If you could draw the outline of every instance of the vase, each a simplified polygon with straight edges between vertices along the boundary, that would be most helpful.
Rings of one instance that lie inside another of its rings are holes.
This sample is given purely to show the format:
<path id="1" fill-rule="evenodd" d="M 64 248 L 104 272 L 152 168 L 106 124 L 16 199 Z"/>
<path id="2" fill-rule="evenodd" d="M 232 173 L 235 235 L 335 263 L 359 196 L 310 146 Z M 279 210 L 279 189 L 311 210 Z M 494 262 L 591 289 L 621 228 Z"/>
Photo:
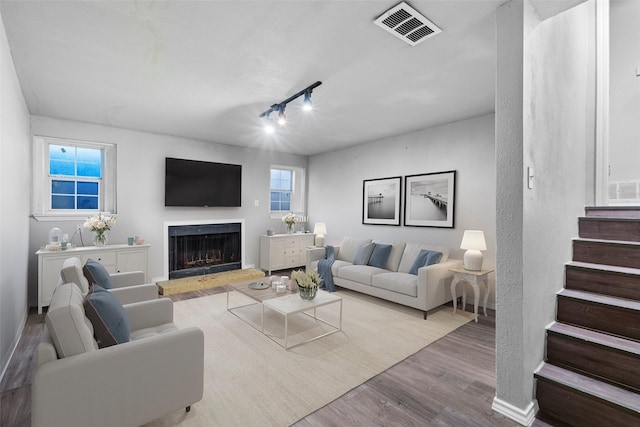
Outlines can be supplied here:
<path id="1" fill-rule="evenodd" d="M 293 232 L 293 228 L 294 224 L 292 223 L 287 223 L 287 234 L 292 234 Z"/>
<path id="2" fill-rule="evenodd" d="M 101 247 L 106 245 L 109 239 L 109 237 L 108 232 L 104 231 L 105 232 L 98 233 L 94 233 L 93 240 L 93 244 L 96 246 Z"/>
<path id="3" fill-rule="evenodd" d="M 298 288 L 298 292 L 301 298 L 305 300 L 312 300 L 315 298 L 318 288 L 317 286 L 311 287 L 303 287 L 299 286 Z"/>

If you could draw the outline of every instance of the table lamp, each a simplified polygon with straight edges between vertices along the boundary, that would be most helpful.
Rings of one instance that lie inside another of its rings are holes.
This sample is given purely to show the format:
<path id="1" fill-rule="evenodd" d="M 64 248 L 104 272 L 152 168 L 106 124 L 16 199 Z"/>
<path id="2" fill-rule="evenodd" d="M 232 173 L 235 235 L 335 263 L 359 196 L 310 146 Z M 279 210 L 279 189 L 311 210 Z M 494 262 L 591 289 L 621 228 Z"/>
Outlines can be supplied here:
<path id="1" fill-rule="evenodd" d="M 464 269 L 472 271 L 478 271 L 482 269 L 483 257 L 482 251 L 487 249 L 483 231 L 479 230 L 465 230 L 460 248 L 463 249 L 467 249 L 464 255 Z"/>
<path id="2" fill-rule="evenodd" d="M 314 228 L 315 240 L 315 245 L 318 246 L 324 246 L 325 236 L 327 232 L 325 223 L 316 223 Z"/>

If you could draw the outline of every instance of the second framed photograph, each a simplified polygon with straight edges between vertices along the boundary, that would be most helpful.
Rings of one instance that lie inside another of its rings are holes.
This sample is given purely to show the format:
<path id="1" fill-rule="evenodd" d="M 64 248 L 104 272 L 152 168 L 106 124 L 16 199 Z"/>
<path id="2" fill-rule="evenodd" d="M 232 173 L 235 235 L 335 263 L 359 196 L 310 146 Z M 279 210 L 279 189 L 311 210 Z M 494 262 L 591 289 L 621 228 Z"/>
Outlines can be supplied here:
<path id="1" fill-rule="evenodd" d="M 454 213 L 455 171 L 442 172 L 405 176 L 405 194 L 404 225 L 410 226 L 454 228 Z"/>
<path id="2" fill-rule="evenodd" d="M 400 225 L 401 185 L 401 177 L 392 177 L 390 178 L 363 180 L 363 224 L 396 225 Z"/>

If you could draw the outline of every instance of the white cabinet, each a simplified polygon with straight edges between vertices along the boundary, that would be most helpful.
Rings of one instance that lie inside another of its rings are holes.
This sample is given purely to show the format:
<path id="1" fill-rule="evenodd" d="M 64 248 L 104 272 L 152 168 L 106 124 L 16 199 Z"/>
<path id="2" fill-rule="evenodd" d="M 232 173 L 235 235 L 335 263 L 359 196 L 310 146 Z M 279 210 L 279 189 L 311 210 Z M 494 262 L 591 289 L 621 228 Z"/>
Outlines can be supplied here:
<path id="1" fill-rule="evenodd" d="M 144 271 L 145 273 L 145 283 L 149 283 L 149 278 L 147 273 L 148 265 L 148 247 L 135 246 L 136 250 L 131 250 L 119 251 L 116 253 L 117 257 L 117 272 Z M 144 265 L 144 269 L 139 267 Z"/>
<path id="2" fill-rule="evenodd" d="M 314 245 L 315 234 L 285 234 L 281 235 L 268 236 L 264 235 L 260 236 L 260 268 L 267 271 L 270 276 L 272 270 L 290 269 L 297 267 L 304 266 L 306 261 L 306 247 Z"/>
<path id="3" fill-rule="evenodd" d="M 49 305 L 54 290 L 58 284 L 61 269 L 65 260 L 70 257 L 78 257 L 84 263 L 90 258 L 100 262 L 109 273 L 136 271 L 144 271 L 145 284 L 148 280 L 148 253 L 150 245 L 108 245 L 101 247 L 92 246 L 52 251 L 42 249 L 37 252 L 38 260 L 38 313 L 42 314 L 42 308 Z"/>

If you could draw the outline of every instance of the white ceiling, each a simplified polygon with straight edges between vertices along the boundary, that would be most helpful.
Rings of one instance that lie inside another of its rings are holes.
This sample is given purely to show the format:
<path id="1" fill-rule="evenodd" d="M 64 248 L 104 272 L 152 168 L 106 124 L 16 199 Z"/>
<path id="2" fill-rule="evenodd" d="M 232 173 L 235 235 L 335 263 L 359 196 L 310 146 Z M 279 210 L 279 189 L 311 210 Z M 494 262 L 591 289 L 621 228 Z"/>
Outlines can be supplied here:
<path id="1" fill-rule="evenodd" d="M 494 111 L 495 63 L 494 10 L 505 0 L 418 0 L 407 2 L 444 31 L 414 48 L 372 24 L 374 19 L 400 1 L 301 0 L 291 1 L 0 1 L 0 9 L 20 83 L 31 114 L 87 122 L 248 147 L 269 147 L 275 150 L 310 155 L 488 113 Z M 262 130 L 258 114 L 318 80 L 323 84 L 313 91 L 314 110 L 310 115 L 300 110 L 302 98 L 289 104 L 286 111 L 289 121 L 285 129 L 267 137 Z"/>

